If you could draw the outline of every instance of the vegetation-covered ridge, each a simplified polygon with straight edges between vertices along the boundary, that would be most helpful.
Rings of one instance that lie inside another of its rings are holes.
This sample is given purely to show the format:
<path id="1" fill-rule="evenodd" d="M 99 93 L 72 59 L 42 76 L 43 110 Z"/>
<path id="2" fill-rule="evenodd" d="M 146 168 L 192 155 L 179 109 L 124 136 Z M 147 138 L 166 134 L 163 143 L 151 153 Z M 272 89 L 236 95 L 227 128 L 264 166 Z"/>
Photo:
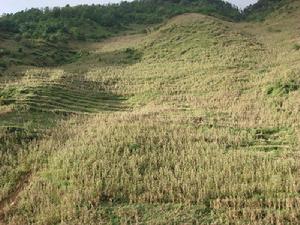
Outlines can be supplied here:
<path id="1" fill-rule="evenodd" d="M 230 19 L 237 19 L 239 16 L 239 10 L 228 3 L 221 0 L 184 0 L 180 1 L 176 0 L 139 0 L 131 2 L 121 2 L 120 4 L 100 5 L 84 5 L 73 7 L 68 6 L 60 8 L 56 7 L 52 9 L 47 8 L 41 9 L 32 9 L 20 12 L 10 15 L 3 16 L 0 20 L 0 32 L 6 31 L 14 33 L 17 37 L 34 38 L 41 38 L 52 41 L 81 40 L 99 40 L 127 30 L 133 30 L 139 26 L 143 28 L 147 25 L 160 23 L 166 19 L 179 14 L 190 12 L 194 12 L 212 15 L 219 17 Z"/>
<path id="2" fill-rule="evenodd" d="M 122 2 L 118 4 L 100 5 L 81 5 L 73 7 L 67 6 L 60 8 L 61 7 L 38 9 L 31 9 L 13 14 L 9 14 L 5 15 L 0 18 L 0 32 L 13 32 L 18 40 L 20 37 L 31 38 L 41 38 L 52 41 L 83 40 L 99 40 L 126 31 L 136 31 L 137 29 L 145 29 L 147 25 L 157 24 L 176 15 L 193 12 L 211 15 L 228 20 L 261 20 L 271 13 L 275 10 L 287 5 L 292 0 L 260 0 L 255 4 L 248 7 L 243 11 L 239 11 L 237 7 L 221 0 L 136 0 L 132 2 Z"/>
<path id="3" fill-rule="evenodd" d="M 71 48 L 69 44 L 75 41 L 98 41 L 109 37 L 133 33 L 143 33 L 150 32 L 159 28 L 163 21 L 180 14 L 195 12 L 216 17 L 227 20 L 239 21 L 248 20 L 263 20 L 269 15 L 275 12 L 281 13 L 285 12 L 290 13 L 296 9 L 292 0 L 278 0 L 274 1 L 266 0 L 261 0 L 257 3 L 250 6 L 241 12 L 234 6 L 221 0 L 216 0 L 212 1 L 204 0 L 161 1 L 157 0 L 139 0 L 131 2 L 122 2 L 118 4 L 102 5 L 81 5 L 74 7 L 67 6 L 62 8 L 56 7 L 52 9 L 47 8 L 41 9 L 31 9 L 13 14 L 4 15 L 0 20 L 0 76 L 6 69 L 19 65 L 30 66 L 55 66 L 73 62 L 79 59 L 85 53 L 76 51 Z"/>
<path id="4" fill-rule="evenodd" d="M 0 31 L 13 33 L 16 39 L 27 38 L 41 38 L 51 42 L 74 40 L 99 40 L 125 32 L 139 32 L 146 30 L 147 26 L 160 23 L 167 19 L 180 14 L 194 12 L 209 15 L 228 20 L 262 20 L 271 13 L 285 6 L 290 11 L 293 7 L 288 5 L 293 0 L 260 0 L 255 4 L 248 7 L 243 11 L 239 11 L 239 9 L 227 2 L 220 0 L 148 0 L 136 0 L 132 2 L 122 2 L 117 4 L 101 5 L 82 5 L 71 7 L 68 5 L 64 7 L 55 7 L 51 9 L 47 7 L 43 9 L 31 9 L 13 14 L 6 14 L 0 18 Z"/>
<path id="5" fill-rule="evenodd" d="M 290 14 L 298 8 L 293 3 L 297 1 L 293 0 L 259 0 L 257 3 L 249 6 L 244 10 L 242 14 L 243 16 L 242 18 L 249 21 L 262 21 L 266 19 L 266 17 L 273 13 L 283 14 L 282 13 Z"/>

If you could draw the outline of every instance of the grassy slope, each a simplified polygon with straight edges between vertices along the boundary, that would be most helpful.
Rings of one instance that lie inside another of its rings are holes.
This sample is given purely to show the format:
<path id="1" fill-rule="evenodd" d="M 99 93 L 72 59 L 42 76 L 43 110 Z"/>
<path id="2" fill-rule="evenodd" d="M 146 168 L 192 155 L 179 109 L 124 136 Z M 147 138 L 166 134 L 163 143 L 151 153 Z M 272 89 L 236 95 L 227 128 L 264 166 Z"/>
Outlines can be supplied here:
<path id="1" fill-rule="evenodd" d="M 6 33 L 5 32 L 0 35 L 0 79 L 6 74 L 8 69 L 10 76 L 15 71 L 14 67 L 29 66 L 55 66 L 76 61 L 80 57 L 80 53 L 73 50 L 65 43 L 61 43 L 57 44 L 52 43 L 41 40 L 28 39 L 24 38 L 19 40 L 15 40 L 12 34 Z"/>
<path id="2" fill-rule="evenodd" d="M 299 224 L 299 145 L 300 135 L 299 106 L 300 54 L 295 46 L 300 43 L 298 31 L 299 11 L 295 8 L 291 17 L 281 13 L 262 23 L 247 23 L 235 24 L 196 14 L 189 14 L 177 17 L 159 29 L 146 35 L 121 38 L 84 48 L 91 52 L 78 63 L 55 69 L 43 70 L 42 82 L 33 75 L 42 72 L 31 71 L 24 75 L 22 86 L 29 91 L 30 95 L 18 95 L 18 101 L 25 96 L 30 108 L 35 101 L 40 111 L 73 110 L 80 113 L 86 104 L 98 114 L 77 115 L 62 123 L 48 136 L 12 157 L 10 152 L 1 156 L 7 163 L 1 171 L 11 170 L 10 174 L 2 172 L 2 199 L 9 193 L 20 174 L 31 172 L 30 182 L 18 196 L 13 206 L 6 205 L 3 210 L 7 213 L 4 219 L 8 224 L 93 224 L 97 223 L 112 224 L 180 224 L 184 223 L 221 224 L 231 223 L 250 224 Z M 112 96 L 123 96 L 130 111 L 104 113 L 92 99 L 107 92 Z M 43 98 L 33 96 L 41 91 L 45 97 L 45 105 Z M 60 91 L 73 99 L 61 98 Z M 6 88 L 14 87 L 12 81 Z M 74 101 L 75 94 L 81 101 Z"/>
<path id="3" fill-rule="evenodd" d="M 272 18 L 276 13 L 280 14 L 285 13 L 291 13 L 293 10 L 293 4 L 289 4 L 296 0 L 261 0 L 257 2 L 257 3 L 246 8 L 243 13 L 244 19 L 248 20 L 257 21 L 262 21 L 266 19 L 270 14 Z"/>

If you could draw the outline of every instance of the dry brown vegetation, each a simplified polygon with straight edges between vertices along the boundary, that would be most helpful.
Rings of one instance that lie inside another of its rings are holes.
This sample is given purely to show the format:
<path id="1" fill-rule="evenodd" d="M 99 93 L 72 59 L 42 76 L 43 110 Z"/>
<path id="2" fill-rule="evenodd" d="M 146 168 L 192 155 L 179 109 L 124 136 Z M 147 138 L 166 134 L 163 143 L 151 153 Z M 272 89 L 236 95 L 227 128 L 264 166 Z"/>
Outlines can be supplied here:
<path id="1" fill-rule="evenodd" d="M 262 23 L 231 23 L 205 16 L 194 14 L 183 15 L 175 18 L 157 30 L 144 35 L 128 36 L 89 46 L 76 46 L 90 53 L 78 62 L 57 68 L 41 69 L 30 69 L 17 81 L 6 78 L 2 91 L 18 87 L 32 91 L 26 92 L 14 91 L 13 98 L 18 100 L 11 105 L 0 108 L 0 115 L 14 113 L 7 110 L 19 110 L 20 102 L 27 102 L 23 105 L 36 112 L 43 111 L 45 117 L 54 112 L 63 112 L 65 117 L 54 118 L 58 122 L 37 140 L 11 147 L 15 139 L 3 129 L 0 137 L 7 151 L 1 151 L 0 160 L 1 181 L 0 202 L 14 191 L 19 179 L 30 171 L 31 177 L 28 185 L 18 192 L 14 205 L 5 204 L 0 210 L 4 215 L 0 222 L 7 224 L 201 224 L 300 224 L 300 157 L 299 153 L 300 135 L 300 52 L 292 46 L 300 43 L 298 10 L 287 18 L 284 13 Z M 45 102 L 36 93 L 41 93 L 49 101 Z M 68 95 L 76 95 L 69 101 L 65 100 Z M 108 100 L 102 95 L 111 96 Z"/>

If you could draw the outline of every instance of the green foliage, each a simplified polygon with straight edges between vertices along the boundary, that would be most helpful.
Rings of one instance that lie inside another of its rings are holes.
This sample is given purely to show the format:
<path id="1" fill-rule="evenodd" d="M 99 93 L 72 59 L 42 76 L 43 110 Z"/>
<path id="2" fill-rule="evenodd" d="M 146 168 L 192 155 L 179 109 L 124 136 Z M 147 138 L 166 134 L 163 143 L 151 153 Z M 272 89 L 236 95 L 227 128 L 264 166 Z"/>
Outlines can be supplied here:
<path id="1" fill-rule="evenodd" d="M 266 17 L 277 9 L 278 9 L 287 3 L 288 0 L 259 0 L 256 4 L 248 6 L 243 12 L 243 18 L 249 21 L 253 20 L 254 21 L 261 21 L 265 20 Z"/>
<path id="2" fill-rule="evenodd" d="M 14 97 L 17 93 L 18 95 L 18 88 L 17 90 L 14 86 L 14 88 L 8 88 L 1 90 L 0 95 L 0 105 L 6 105 L 10 104 L 14 102 L 15 101 L 11 99 Z"/>
<path id="3" fill-rule="evenodd" d="M 300 84 L 298 79 L 290 79 L 288 80 L 282 80 L 278 81 L 274 84 L 268 87 L 267 92 L 268 95 L 276 96 L 280 96 L 287 95 L 292 92 L 296 91 L 300 88 Z"/>
<path id="4" fill-rule="evenodd" d="M 21 39 L 18 41 L 12 41 L 13 38 L 9 39 L 3 39 L 2 46 L 4 47 L 0 49 L 0 70 L 4 70 L 13 66 L 18 65 L 44 66 L 49 66 L 60 65 L 72 62 L 79 58 L 78 53 L 69 48 L 70 47 L 63 42 L 67 39 L 61 38 L 64 36 L 58 36 L 53 34 L 48 37 L 49 41 L 45 41 L 32 39 Z M 59 42 L 57 43 L 53 43 L 49 42 L 50 40 L 53 42 Z"/>
<path id="5" fill-rule="evenodd" d="M 239 15 L 239 11 L 230 4 L 219 0 L 190 0 L 180 1 L 170 0 L 166 1 L 160 0 L 138 0 L 131 2 L 122 2 L 119 4 L 112 4 L 104 6 L 100 5 L 81 5 L 74 7 L 67 6 L 60 8 L 56 7 L 50 10 L 49 8 L 39 9 L 33 9 L 22 11 L 12 15 L 7 15 L 0 19 L 0 31 L 4 31 L 17 33 L 26 38 L 42 38 L 53 42 L 64 41 L 72 39 L 83 41 L 88 39 L 93 40 L 97 40 L 128 30 L 131 25 L 137 24 L 145 26 L 162 22 L 167 18 L 180 14 L 190 12 L 197 12 L 201 13 L 229 19 L 238 19 Z"/>
<path id="6" fill-rule="evenodd" d="M 9 17 L 3 17 L 5 18 L 0 18 L 0 31 L 5 32 L 17 32 L 17 25 L 15 21 L 9 19 Z"/>

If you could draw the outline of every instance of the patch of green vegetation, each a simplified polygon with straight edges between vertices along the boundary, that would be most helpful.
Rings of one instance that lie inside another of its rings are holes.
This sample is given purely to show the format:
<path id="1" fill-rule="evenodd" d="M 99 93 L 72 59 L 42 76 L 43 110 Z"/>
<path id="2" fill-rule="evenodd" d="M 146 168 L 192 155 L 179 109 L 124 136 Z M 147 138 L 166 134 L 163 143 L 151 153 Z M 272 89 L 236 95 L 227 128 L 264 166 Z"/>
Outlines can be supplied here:
<path id="1" fill-rule="evenodd" d="M 300 87 L 300 85 L 299 80 L 293 79 L 289 80 L 282 80 L 278 81 L 274 84 L 272 85 L 267 88 L 267 95 L 274 96 L 282 96 L 287 95 L 292 92 L 297 91 Z"/>
<path id="2" fill-rule="evenodd" d="M 131 143 L 133 144 L 129 144 L 128 148 L 131 153 L 134 153 L 138 151 L 141 147 L 141 145 L 137 143 Z"/>
<path id="3" fill-rule="evenodd" d="M 288 128 L 272 127 L 268 128 L 259 128 L 251 130 L 251 142 L 249 143 L 249 147 L 254 148 L 261 151 L 269 152 L 273 151 L 282 150 L 290 147 L 293 143 L 293 139 L 294 135 L 292 130 Z"/>
<path id="4" fill-rule="evenodd" d="M 1 49 L 2 50 L 0 53 L 2 55 L 1 59 L 0 66 L 3 70 L 17 65 L 40 66 L 54 66 L 61 65 L 69 63 L 74 62 L 80 58 L 80 54 L 77 52 L 71 49 L 65 44 L 55 44 L 44 41 L 37 40 L 31 39 L 23 39 L 18 42 L 13 41 L 10 36 L 9 36 L 4 39 L 3 43 L 0 43 Z"/>
<path id="5" fill-rule="evenodd" d="M 300 44 L 294 44 L 293 47 L 293 49 L 297 51 L 300 50 Z"/>
<path id="6" fill-rule="evenodd" d="M 1 100 L 0 105 L 6 105 L 6 103 L 5 99 L 12 98 L 17 95 L 18 95 L 23 91 L 22 88 L 23 87 L 8 87 L 3 89 L 2 89 L 0 93 L 0 96 Z"/>
<path id="7" fill-rule="evenodd" d="M 105 223 L 115 225 L 126 224 L 152 224 L 191 224 L 196 223 L 200 221 L 204 224 L 208 224 L 211 223 L 214 216 L 211 209 L 203 204 L 194 205 L 176 204 L 102 204 L 98 207 L 96 215 L 97 221 L 105 221 Z M 176 213 L 176 217 L 172 216 Z M 103 215 L 107 215 L 106 217 Z"/>

